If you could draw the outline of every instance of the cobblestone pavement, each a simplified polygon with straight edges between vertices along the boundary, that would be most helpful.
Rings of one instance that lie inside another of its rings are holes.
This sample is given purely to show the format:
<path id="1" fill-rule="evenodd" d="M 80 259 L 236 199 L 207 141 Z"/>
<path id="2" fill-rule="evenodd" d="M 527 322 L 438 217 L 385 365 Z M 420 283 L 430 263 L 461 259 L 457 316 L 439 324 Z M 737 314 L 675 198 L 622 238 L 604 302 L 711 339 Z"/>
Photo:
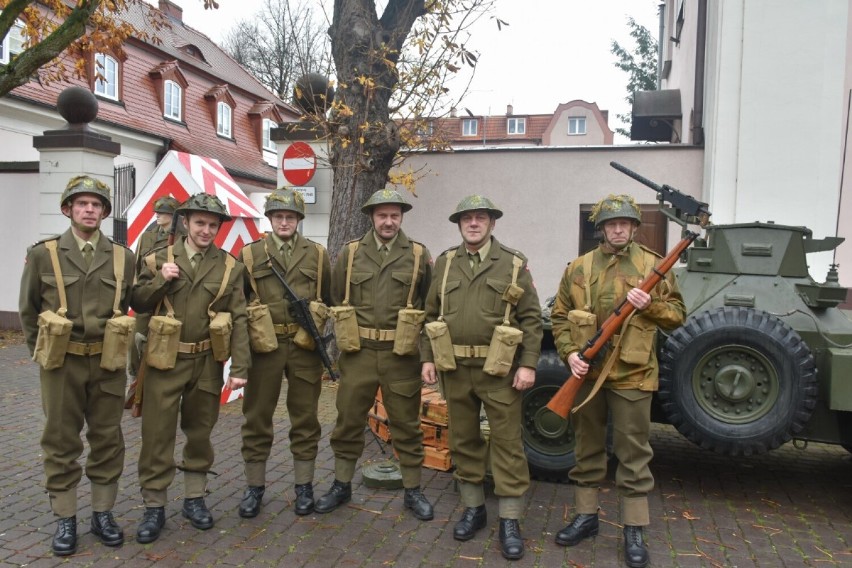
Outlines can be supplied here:
<path id="1" fill-rule="evenodd" d="M 127 543 L 116 549 L 105 547 L 90 533 L 89 485 L 85 477 L 79 488 L 78 553 L 65 561 L 51 556 L 50 541 L 55 525 L 45 493 L 39 440 L 42 426 L 37 366 L 29 360 L 24 345 L 0 343 L 0 472 L 0 564 L 14 566 L 52 566 L 65 563 L 82 566 L 172 566 L 183 565 L 330 567 L 390 566 L 461 567 L 490 566 L 597 567 L 623 566 L 623 551 L 615 491 L 610 483 L 602 491 L 601 535 L 570 549 L 555 545 L 554 536 L 570 516 L 571 486 L 533 481 L 522 526 L 528 552 L 521 561 L 510 563 L 501 557 L 496 529 L 497 509 L 493 496 L 488 497 L 489 526 L 468 543 L 452 539 L 452 527 L 461 510 L 450 473 L 424 470 L 424 492 L 435 505 L 435 520 L 419 523 L 402 506 L 402 492 L 367 488 L 356 474 L 351 503 L 327 515 L 296 516 L 292 511 L 293 475 L 288 449 L 286 409 L 279 405 L 274 452 L 270 463 L 265 505 L 257 519 L 241 519 L 236 512 L 244 487 L 239 432 L 242 421 L 239 401 L 225 406 L 213 436 L 218 455 L 207 501 L 217 521 L 213 530 L 197 531 L 181 516 L 181 475 L 172 488 L 164 533 L 156 543 L 140 546 L 133 537 L 143 510 L 137 484 L 136 461 L 140 446 L 139 421 L 126 414 L 123 425 L 127 446 L 126 465 L 114 514 L 125 532 Z M 652 524 L 646 534 L 654 567 L 751 567 L 852 566 L 852 459 L 842 448 L 812 443 L 805 452 L 789 445 L 768 455 L 734 460 L 701 452 L 667 426 L 654 426 L 653 439 L 656 488 L 650 497 Z M 321 404 L 323 431 L 315 485 L 322 494 L 333 480 L 333 456 L 327 440 L 335 417 L 335 384 L 325 384 Z M 364 459 L 382 458 L 378 444 L 368 439 Z"/>

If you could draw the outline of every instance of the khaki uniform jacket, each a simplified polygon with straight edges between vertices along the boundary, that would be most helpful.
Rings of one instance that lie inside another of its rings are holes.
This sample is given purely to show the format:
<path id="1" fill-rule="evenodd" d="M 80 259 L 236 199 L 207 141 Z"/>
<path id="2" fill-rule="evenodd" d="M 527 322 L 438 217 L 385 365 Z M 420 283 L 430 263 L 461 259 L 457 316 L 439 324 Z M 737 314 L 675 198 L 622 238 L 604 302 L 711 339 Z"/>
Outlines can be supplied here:
<path id="1" fill-rule="evenodd" d="M 600 246 L 594 250 L 591 277 L 584 275 L 584 257 L 580 257 L 571 262 L 565 270 L 551 315 L 553 333 L 558 354 L 564 362 L 572 352 L 581 350 L 585 346 L 579 327 L 569 316 L 571 310 L 585 310 L 587 285 L 591 287 L 591 312 L 596 315 L 598 328 L 625 298 L 628 291 L 641 285 L 641 281 L 658 263 L 661 256 L 634 242 L 615 254 L 605 252 Z M 629 321 L 621 343 L 620 357 L 608 375 L 604 388 L 656 391 L 658 387 L 658 366 L 656 354 L 656 329 L 672 330 L 683 324 L 685 317 L 685 306 L 673 275 L 670 271 L 651 292 L 652 304 L 644 310 L 636 310 Z M 605 358 L 591 368 L 586 378 L 597 378 L 604 363 Z M 614 346 L 618 340 L 617 335 L 610 343 Z M 604 357 L 613 353 L 610 349 Z"/>
<path id="2" fill-rule="evenodd" d="M 433 280 L 426 301 L 426 322 L 436 321 L 443 310 L 443 317 L 449 328 L 450 336 L 454 345 L 489 346 L 495 326 L 503 325 L 507 303 L 502 297 L 511 282 L 514 256 L 518 256 L 523 262 L 518 274 L 517 284 L 525 291 L 516 305 L 510 310 L 509 325 L 524 332 L 523 340 L 516 353 L 516 365 L 535 369 L 538 363 L 543 335 L 540 303 L 527 264 L 526 258 L 519 252 L 503 245 L 493 236 L 487 259 L 481 260 L 478 271 L 474 275 L 464 245 L 449 250 L 441 254 L 436 261 Z M 457 250 L 452 260 L 447 278 L 445 297 L 440 298 L 448 251 Z M 433 361 L 431 345 L 424 335 L 421 345 L 422 362 Z M 469 359 L 457 357 L 457 362 L 462 365 L 483 365 L 484 359 Z"/>
<path id="3" fill-rule="evenodd" d="M 311 301 L 317 300 L 318 272 L 318 244 L 297 233 L 293 236 L 295 241 L 289 262 L 286 266 L 283 257 L 270 236 L 266 236 L 247 245 L 251 250 L 253 261 L 251 272 L 257 287 L 257 295 L 251 285 L 247 269 L 245 273 L 244 291 L 249 301 L 260 299 L 261 303 L 268 305 L 272 319 L 275 324 L 297 323 L 290 311 L 290 302 L 283 286 L 266 261 L 269 255 L 279 271 L 283 274 L 290 288 L 301 298 Z M 331 299 L 330 292 L 331 270 L 328 252 L 323 248 L 321 291 L 320 296 L 324 303 L 329 304 Z M 241 251 L 239 259 L 243 260 L 245 252 Z"/>
<path id="4" fill-rule="evenodd" d="M 358 325 L 372 329 L 392 330 L 396 328 L 399 309 L 406 308 L 414 267 L 413 244 L 401 229 L 386 259 L 382 258 L 377 250 L 375 238 L 371 229 L 359 242 L 359 247 L 355 253 L 350 285 L 349 304 L 356 308 Z M 413 309 L 422 309 L 431 278 L 431 255 L 424 245 L 412 301 Z M 346 289 L 346 272 L 349 250 L 348 243 L 339 253 L 332 278 L 331 293 L 334 305 L 343 305 Z M 369 346 L 373 341 L 362 339 L 362 346 Z"/>
<path id="5" fill-rule="evenodd" d="M 103 340 L 106 321 L 112 317 L 116 286 L 113 264 L 113 243 L 102 232 L 94 252 L 91 268 L 87 269 L 83 256 L 70 229 L 58 237 L 58 255 L 68 303 L 66 317 L 73 322 L 70 341 L 83 342 L 94 342 Z M 47 309 L 57 311 L 60 307 L 58 288 L 49 253 L 43 243 L 39 242 L 29 249 L 22 277 L 19 302 L 20 318 L 31 355 L 35 347 L 38 330 L 38 314 Z M 125 263 L 119 307 L 123 314 L 127 312 L 134 275 L 134 254 L 128 249 L 124 249 Z"/>
<path id="6" fill-rule="evenodd" d="M 154 252 L 156 271 L 152 274 L 146 258 L 133 289 L 131 305 L 138 312 L 150 312 L 154 315 L 164 315 L 168 312 L 164 302 L 157 312 L 153 312 L 167 295 L 175 311 L 175 317 L 183 323 L 180 342 L 195 343 L 209 339 L 209 322 L 208 307 L 215 297 L 221 285 L 225 270 L 225 255 L 230 254 L 213 245 L 209 247 L 196 271 L 193 269 L 185 245 L 185 237 L 174 244 L 174 261 L 180 268 L 179 277 L 170 281 L 164 279 L 160 270 L 167 259 L 167 246 Z M 245 297 L 243 291 L 243 265 L 237 261 L 231 272 L 223 294 L 210 308 L 214 312 L 231 312 L 233 327 L 231 337 L 231 376 L 242 378 L 247 377 L 250 360 Z"/>

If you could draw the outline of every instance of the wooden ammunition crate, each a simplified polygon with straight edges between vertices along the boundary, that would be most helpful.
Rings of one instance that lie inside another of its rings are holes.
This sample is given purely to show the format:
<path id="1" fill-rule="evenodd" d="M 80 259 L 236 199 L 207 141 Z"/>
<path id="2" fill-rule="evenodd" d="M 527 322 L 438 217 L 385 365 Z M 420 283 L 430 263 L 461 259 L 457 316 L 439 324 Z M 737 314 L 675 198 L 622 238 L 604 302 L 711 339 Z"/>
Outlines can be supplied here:
<path id="1" fill-rule="evenodd" d="M 424 387 L 421 391 L 421 419 L 439 425 L 446 426 L 448 423 L 447 402 L 441 396 L 440 392 L 430 387 Z"/>
<path id="2" fill-rule="evenodd" d="M 424 445 L 424 466 L 428 468 L 443 471 L 448 471 L 452 469 L 452 463 L 450 457 L 450 451 L 447 449 L 440 449 Z"/>
<path id="3" fill-rule="evenodd" d="M 421 421 L 421 429 L 423 432 L 423 445 L 433 447 L 437 449 L 449 449 L 449 431 L 447 426 L 437 424 L 433 424 L 425 421 Z"/>

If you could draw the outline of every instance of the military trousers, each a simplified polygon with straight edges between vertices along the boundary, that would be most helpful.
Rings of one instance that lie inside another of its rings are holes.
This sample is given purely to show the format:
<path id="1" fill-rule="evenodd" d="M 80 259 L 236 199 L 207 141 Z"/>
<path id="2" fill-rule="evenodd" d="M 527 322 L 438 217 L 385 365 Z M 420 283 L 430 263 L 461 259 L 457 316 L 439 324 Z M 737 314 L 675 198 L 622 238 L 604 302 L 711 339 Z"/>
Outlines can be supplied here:
<path id="1" fill-rule="evenodd" d="M 375 349 L 363 346 L 359 352 L 340 354 L 339 363 L 341 377 L 336 401 L 338 414 L 336 425 L 331 435 L 331 446 L 337 459 L 354 463 L 363 453 L 368 414 L 375 401 L 377 390 L 381 387 L 383 403 L 387 411 L 392 444 L 399 458 L 404 488 L 420 487 L 421 467 L 424 459 L 423 434 L 420 428 L 420 394 L 422 385 L 419 356 L 397 356 L 391 350 L 392 342 L 387 342 L 387 348 Z M 351 479 L 339 479 L 347 483 Z"/>
<path id="2" fill-rule="evenodd" d="M 148 367 L 143 387 L 142 422 L 141 428 L 142 442 L 138 464 L 139 480 L 147 506 L 164 506 L 167 489 L 174 479 L 176 466 L 174 456 L 178 418 L 180 414 L 180 427 L 186 438 L 181 468 L 184 472 L 206 475 L 214 462 L 214 452 L 210 437 L 213 428 L 218 419 L 223 377 L 223 365 L 215 360 L 210 351 L 193 355 L 179 355 L 174 369 L 164 371 Z M 185 487 L 185 498 L 201 497 L 205 491 L 203 487 Z"/>
<path id="3" fill-rule="evenodd" d="M 635 389 L 615 389 L 603 388 L 586 405 L 573 415 L 571 419 L 575 434 L 575 448 L 576 466 L 568 473 L 571 480 L 577 483 L 579 488 L 598 488 L 606 478 L 608 459 L 606 445 L 608 415 L 612 417 L 613 451 L 618 461 L 615 479 L 616 487 L 623 503 L 635 505 L 637 509 L 647 509 L 647 495 L 653 490 L 654 480 L 649 465 L 653 456 L 653 451 L 649 443 L 650 429 L 650 412 L 652 393 Z M 578 402 L 584 400 L 591 387 L 592 380 L 585 382 L 577 397 Z M 597 509 L 595 501 L 588 501 L 584 507 Z M 648 522 L 625 522 L 629 524 L 643 525 Z M 643 519 L 646 515 L 639 511 L 639 517 Z M 578 510 L 579 514 L 592 512 Z"/>
<path id="4" fill-rule="evenodd" d="M 125 446 L 121 427 L 126 381 L 126 370 L 107 371 L 100 368 L 100 355 L 82 356 L 68 354 L 62 367 L 51 370 L 40 369 L 41 394 L 45 421 L 41 444 L 44 454 L 45 486 L 53 502 L 55 494 L 75 491 L 82 476 L 82 468 L 77 461 L 84 449 L 81 433 L 85 423 L 87 427 L 86 436 L 90 450 L 86 460 L 85 474 L 93 484 L 106 486 L 117 483 L 124 466 Z M 54 512 L 61 516 L 73 516 L 77 511 L 58 511 L 54 506 Z M 101 505 L 111 509 L 114 502 Z M 72 498 L 68 503 L 76 503 L 76 498 Z"/>
<path id="5" fill-rule="evenodd" d="M 242 402 L 242 409 L 245 419 L 242 429 L 242 455 L 245 463 L 265 463 L 270 455 L 274 437 L 273 428 L 273 416 L 281 394 L 282 382 L 286 375 L 287 383 L 286 404 L 291 424 L 289 434 L 291 454 L 296 461 L 312 461 L 316 459 L 321 432 L 321 427 L 318 417 L 318 402 L 322 386 L 321 378 L 323 370 L 321 360 L 317 353 L 299 348 L 286 336 L 278 336 L 278 349 L 268 353 L 252 353 L 252 366 L 249 371 Z M 254 486 L 265 485 L 265 479 L 248 479 L 248 484 Z M 297 480 L 297 483 L 305 483 L 311 480 Z"/>
<path id="6" fill-rule="evenodd" d="M 454 371 L 441 373 L 441 384 L 448 406 L 451 456 L 456 467 L 454 477 L 461 483 L 481 485 L 486 476 L 488 447 L 480 432 L 480 414 L 484 407 L 490 430 L 490 457 L 496 496 L 503 498 L 519 498 L 524 496 L 530 485 L 529 471 L 522 440 L 522 393 L 511 386 L 517 368 L 512 368 L 506 377 L 496 377 L 484 373 L 481 366 L 460 366 Z"/>

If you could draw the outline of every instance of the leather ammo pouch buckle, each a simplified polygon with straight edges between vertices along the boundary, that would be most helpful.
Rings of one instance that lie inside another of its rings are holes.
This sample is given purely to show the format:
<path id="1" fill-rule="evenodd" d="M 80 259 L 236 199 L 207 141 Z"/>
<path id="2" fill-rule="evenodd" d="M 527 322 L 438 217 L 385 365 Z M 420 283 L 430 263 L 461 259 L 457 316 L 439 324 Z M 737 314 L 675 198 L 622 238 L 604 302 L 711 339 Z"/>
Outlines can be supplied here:
<path id="1" fill-rule="evenodd" d="M 256 299 L 249 304 L 246 309 L 247 313 L 247 325 L 251 348 L 255 353 L 267 353 L 273 351 L 278 348 L 278 343 L 274 328 L 273 321 L 267 304 L 262 304 Z"/>
<path id="2" fill-rule="evenodd" d="M 126 368 L 128 351 L 135 334 L 135 318 L 127 315 L 118 315 L 106 321 L 100 364 L 100 368 L 110 371 Z"/>
<path id="3" fill-rule="evenodd" d="M 149 325 L 146 358 L 148 365 L 159 370 L 169 370 L 174 368 L 178 352 L 182 323 L 171 315 L 161 316 L 157 315 L 150 318 Z"/>
<path id="4" fill-rule="evenodd" d="M 569 324 L 570 335 L 572 343 L 582 349 L 593 338 L 597 331 L 597 320 L 596 315 L 590 312 L 582 310 L 575 309 L 569 311 L 567 317 Z"/>
<path id="5" fill-rule="evenodd" d="M 214 359 L 221 362 L 227 361 L 230 357 L 230 351 L 231 334 L 233 327 L 232 317 L 230 312 L 219 312 L 211 317 L 209 328 L 211 347 Z"/>
<path id="6" fill-rule="evenodd" d="M 423 310 L 405 308 L 399 310 L 398 315 L 393 347 L 393 353 L 397 355 L 404 356 L 413 355 L 418 353 L 419 340 L 425 317 L 425 311 Z"/>
<path id="7" fill-rule="evenodd" d="M 503 377 L 507 375 L 512 367 L 517 349 L 523 338 L 523 331 L 504 325 L 495 326 L 482 371 L 490 375 L 498 377 Z"/>
<path id="8" fill-rule="evenodd" d="M 50 310 L 47 310 L 38 315 L 38 332 L 33 356 L 33 360 L 46 370 L 51 370 L 62 366 L 66 355 L 73 325 L 72 321 Z"/>
<path id="9" fill-rule="evenodd" d="M 317 330 L 321 335 L 325 327 L 330 314 L 330 308 L 320 301 L 314 300 L 309 303 L 309 311 Z M 300 326 L 293 338 L 293 343 L 300 348 L 307 350 L 312 351 L 316 348 L 315 342 L 309 331 Z"/>
<path id="10" fill-rule="evenodd" d="M 345 305 L 331 307 L 330 311 L 334 324 L 334 331 L 338 348 L 342 352 L 356 352 L 360 350 L 360 339 L 355 308 L 352 306 Z"/>
<path id="11" fill-rule="evenodd" d="M 452 371 L 456 369 L 456 364 L 453 346 L 448 326 L 445 322 L 441 321 L 428 322 L 424 327 L 432 348 L 434 365 L 438 371 Z"/>

